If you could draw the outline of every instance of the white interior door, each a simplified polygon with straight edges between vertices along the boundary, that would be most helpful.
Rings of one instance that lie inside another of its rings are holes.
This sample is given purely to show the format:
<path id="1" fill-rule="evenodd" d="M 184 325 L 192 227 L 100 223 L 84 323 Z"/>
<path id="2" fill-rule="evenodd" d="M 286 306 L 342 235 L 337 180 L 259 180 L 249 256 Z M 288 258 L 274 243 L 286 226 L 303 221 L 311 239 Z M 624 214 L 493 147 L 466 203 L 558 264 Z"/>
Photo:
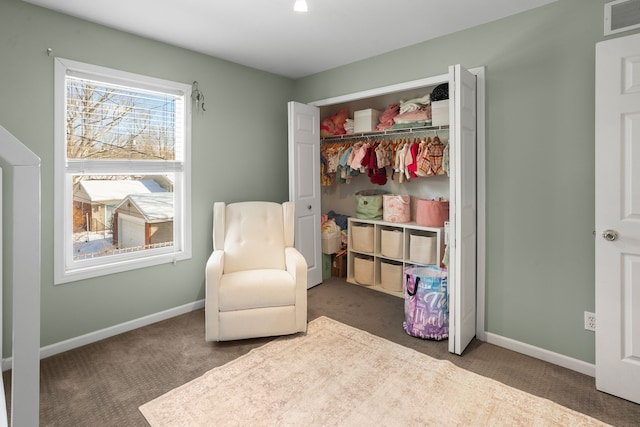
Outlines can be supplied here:
<path id="1" fill-rule="evenodd" d="M 476 76 L 460 65 L 449 67 L 450 125 L 450 181 L 451 201 L 450 224 L 449 307 L 450 311 L 449 318 L 449 351 L 460 355 L 476 334 L 476 249 L 477 239 L 476 161 L 477 123 Z"/>
<path id="2" fill-rule="evenodd" d="M 314 286 L 322 282 L 321 225 L 320 160 L 320 137 L 319 108 L 295 102 L 288 102 L 289 140 L 289 199 L 295 203 L 295 246 L 306 259 L 308 266 L 308 287 Z"/>
<path id="3" fill-rule="evenodd" d="M 595 236 L 596 339 L 596 387 L 600 390 L 640 404 L 640 34 L 598 43 L 596 50 L 596 135 Z"/>

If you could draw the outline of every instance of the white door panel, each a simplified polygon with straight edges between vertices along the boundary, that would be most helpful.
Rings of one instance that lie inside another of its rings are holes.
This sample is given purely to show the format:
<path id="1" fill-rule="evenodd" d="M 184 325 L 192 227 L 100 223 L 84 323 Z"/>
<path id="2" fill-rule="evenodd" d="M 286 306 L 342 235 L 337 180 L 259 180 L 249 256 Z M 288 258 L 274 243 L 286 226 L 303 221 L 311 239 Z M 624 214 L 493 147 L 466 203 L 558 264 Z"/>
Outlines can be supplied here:
<path id="1" fill-rule="evenodd" d="M 598 43 L 596 50 L 596 148 L 595 263 L 596 313 L 597 317 L 596 336 L 596 387 L 600 390 L 635 402 L 640 404 L 640 34 Z M 610 240 L 604 238 L 609 229 Z"/>
<path id="2" fill-rule="evenodd" d="M 450 250 L 450 266 L 449 270 L 450 280 L 449 351 L 460 355 L 476 334 L 476 221 L 477 212 L 476 191 L 476 148 L 477 120 L 476 77 L 459 64 L 449 68 L 450 116 L 450 189 L 452 198 L 450 217 L 450 238 L 453 244 Z"/>
<path id="3" fill-rule="evenodd" d="M 306 259 L 308 266 L 308 287 L 314 286 L 322 282 L 321 224 L 320 161 L 319 108 L 295 102 L 288 102 L 289 124 L 289 199 L 295 203 L 295 246 Z"/>

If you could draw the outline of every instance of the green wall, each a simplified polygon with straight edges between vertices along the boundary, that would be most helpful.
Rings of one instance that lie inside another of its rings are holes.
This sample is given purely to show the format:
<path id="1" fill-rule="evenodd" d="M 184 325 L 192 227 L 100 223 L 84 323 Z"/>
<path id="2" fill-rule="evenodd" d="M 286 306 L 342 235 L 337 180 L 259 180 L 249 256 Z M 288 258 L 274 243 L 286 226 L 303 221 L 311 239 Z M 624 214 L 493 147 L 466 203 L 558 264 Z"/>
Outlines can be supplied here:
<path id="1" fill-rule="evenodd" d="M 13 0 L 0 0 L 0 123 L 42 158 L 43 191 L 42 254 L 42 346 L 51 344 L 204 298 L 204 264 L 211 250 L 211 205 L 218 200 L 263 199 L 281 201 L 288 197 L 286 102 L 291 99 L 306 102 L 445 73 L 449 64 L 486 67 L 486 327 L 489 332 L 584 361 L 594 362 L 594 333 L 583 330 L 583 310 L 594 311 L 594 76 L 595 44 L 603 39 L 603 1 L 562 0 L 538 9 L 294 81 L 160 43 L 154 42 Z M 61 285 L 53 286 L 53 60 L 45 54 L 49 46 L 61 57 L 187 83 L 197 80 L 205 95 L 207 112 L 193 114 L 193 260 Z M 4 354 L 9 355 L 8 298 L 5 291 Z M 5 205 L 4 245 L 10 245 L 11 215 Z M 5 269 L 12 256 L 5 248 Z M 4 280 L 10 279 L 10 270 L 4 270 Z"/>
<path id="2" fill-rule="evenodd" d="M 298 80 L 296 84 L 296 99 L 306 102 L 445 73 L 448 65 L 460 63 L 469 68 L 480 66 L 486 67 L 486 317 L 486 330 L 492 333 L 588 362 L 595 362 L 594 333 L 583 329 L 583 312 L 595 309 L 594 258 L 594 114 L 595 44 L 603 39 L 603 1 L 561 0 L 544 7 Z"/>
<path id="3" fill-rule="evenodd" d="M 42 159 L 42 242 L 41 345 L 45 346 L 204 298 L 204 266 L 212 247 L 212 206 L 214 201 L 261 199 L 281 202 L 288 198 L 286 102 L 293 98 L 293 81 L 288 79 L 110 29 L 31 5 L 18 0 L 0 0 L 0 124 L 19 139 Z M 53 203 L 54 199 L 53 80 L 53 59 L 45 53 L 49 46 L 60 57 L 191 84 L 196 79 L 206 98 L 206 112 L 194 112 L 192 128 L 192 198 L 193 258 L 187 261 L 55 286 L 53 282 Z M 4 247 L 4 281 L 10 283 L 11 208 L 5 202 Z M 4 356 L 10 355 L 10 293 L 4 292 Z M 6 176 L 3 190 L 9 195 L 11 176 L 3 166 Z"/>

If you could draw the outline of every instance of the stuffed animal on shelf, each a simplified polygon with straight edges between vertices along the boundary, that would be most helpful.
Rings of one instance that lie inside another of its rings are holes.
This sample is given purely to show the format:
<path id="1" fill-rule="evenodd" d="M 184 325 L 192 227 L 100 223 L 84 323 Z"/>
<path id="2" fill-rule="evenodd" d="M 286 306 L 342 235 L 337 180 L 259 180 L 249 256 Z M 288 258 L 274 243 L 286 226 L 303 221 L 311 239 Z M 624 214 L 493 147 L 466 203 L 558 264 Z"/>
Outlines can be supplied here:
<path id="1" fill-rule="evenodd" d="M 347 110 L 343 108 L 329 118 L 322 120 L 320 127 L 321 137 L 324 137 L 338 135 L 342 135 L 346 133 L 344 126 L 348 116 Z"/>

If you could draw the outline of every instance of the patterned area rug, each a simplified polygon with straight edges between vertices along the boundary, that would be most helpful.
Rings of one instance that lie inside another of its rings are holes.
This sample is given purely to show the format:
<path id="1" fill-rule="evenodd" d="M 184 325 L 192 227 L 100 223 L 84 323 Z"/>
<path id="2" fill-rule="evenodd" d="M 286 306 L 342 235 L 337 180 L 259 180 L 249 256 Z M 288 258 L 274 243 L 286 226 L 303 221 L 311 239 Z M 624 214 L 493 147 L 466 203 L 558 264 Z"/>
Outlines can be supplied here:
<path id="1" fill-rule="evenodd" d="M 309 323 L 307 333 L 277 339 L 143 405 L 139 408 L 151 426 L 238 426 L 253 425 L 286 426 L 349 426 L 382 425 L 422 426 L 601 426 L 606 424 L 542 398 L 537 397 L 457 367 L 450 362 L 437 360 L 418 352 L 325 317 L 321 317 Z"/>

